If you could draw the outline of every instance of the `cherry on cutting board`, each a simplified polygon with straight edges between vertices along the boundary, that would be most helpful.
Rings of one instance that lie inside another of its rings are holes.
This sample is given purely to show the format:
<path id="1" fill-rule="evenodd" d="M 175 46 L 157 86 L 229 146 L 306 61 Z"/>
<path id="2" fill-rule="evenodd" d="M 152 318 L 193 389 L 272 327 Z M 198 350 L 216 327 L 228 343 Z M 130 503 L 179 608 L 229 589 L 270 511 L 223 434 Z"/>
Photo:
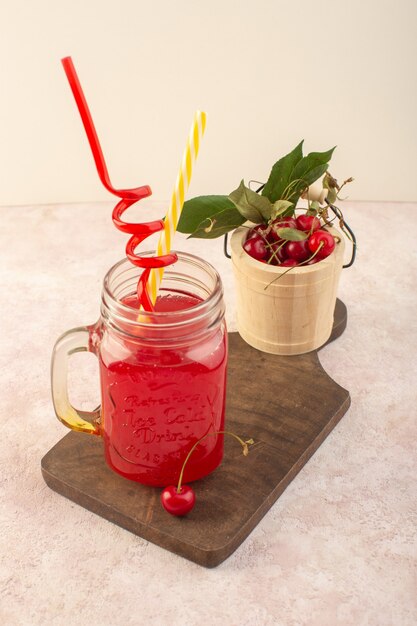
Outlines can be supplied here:
<path id="1" fill-rule="evenodd" d="M 175 516 L 183 516 L 190 512 L 194 506 L 195 502 L 195 495 L 194 491 L 190 486 L 181 484 L 186 464 L 197 446 L 206 438 L 210 436 L 225 435 L 229 435 L 235 438 L 241 445 L 243 449 L 243 455 L 247 457 L 249 450 L 249 445 L 254 443 L 253 439 L 249 439 L 245 441 L 235 434 L 229 431 L 215 431 L 206 434 L 194 443 L 187 455 L 182 466 L 178 481 L 178 485 L 165 487 L 161 493 L 161 502 L 165 510 L 169 513 Z"/>
<path id="2" fill-rule="evenodd" d="M 193 489 L 189 485 L 184 485 L 178 490 L 177 486 L 169 486 L 163 489 L 161 496 L 161 502 L 166 511 L 176 516 L 183 516 L 190 512 L 194 506 L 195 502 L 195 494 Z"/>

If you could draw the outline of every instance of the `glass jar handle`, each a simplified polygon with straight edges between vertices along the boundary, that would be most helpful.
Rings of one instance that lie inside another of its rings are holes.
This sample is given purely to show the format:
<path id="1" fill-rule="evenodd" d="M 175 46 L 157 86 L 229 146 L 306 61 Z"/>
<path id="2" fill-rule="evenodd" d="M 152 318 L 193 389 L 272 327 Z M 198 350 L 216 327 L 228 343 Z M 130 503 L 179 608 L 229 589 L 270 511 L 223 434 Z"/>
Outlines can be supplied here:
<path id="1" fill-rule="evenodd" d="M 96 435 L 100 435 L 100 420 L 101 406 L 97 407 L 94 411 L 81 411 L 72 406 L 69 400 L 67 379 L 68 369 L 68 357 L 74 353 L 86 351 L 96 353 L 91 347 L 90 336 L 93 327 L 79 327 L 68 331 L 62 335 L 57 341 L 53 350 L 51 366 L 51 380 L 52 396 L 55 412 L 57 417 L 64 425 L 73 430 Z"/>

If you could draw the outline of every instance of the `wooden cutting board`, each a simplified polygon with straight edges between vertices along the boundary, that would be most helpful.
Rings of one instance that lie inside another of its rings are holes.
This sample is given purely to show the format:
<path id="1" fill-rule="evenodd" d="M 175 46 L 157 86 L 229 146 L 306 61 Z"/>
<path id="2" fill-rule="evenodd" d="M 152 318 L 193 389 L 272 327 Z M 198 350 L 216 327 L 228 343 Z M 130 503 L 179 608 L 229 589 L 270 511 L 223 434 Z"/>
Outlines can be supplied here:
<path id="1" fill-rule="evenodd" d="M 248 457 L 243 457 L 241 447 L 233 438 L 225 437 L 225 453 L 222 465 L 211 475 L 193 484 L 197 498 L 195 508 L 184 518 L 172 517 L 160 505 L 160 489 L 147 487 L 122 478 L 105 465 L 101 438 L 71 431 L 41 459 L 42 474 L 49 487 L 89 510 L 153 543 L 206 567 L 215 567 L 229 557 L 254 528 L 346 412 L 350 404 L 349 393 L 332 380 L 322 368 L 316 351 L 297 356 L 279 356 L 263 353 L 247 345 L 237 333 L 229 333 L 228 389 L 226 415 L 226 428 L 245 438 L 254 438 Z M 334 327 L 329 342 L 339 336 L 346 327 L 347 316 L 345 304 L 337 300 Z"/>

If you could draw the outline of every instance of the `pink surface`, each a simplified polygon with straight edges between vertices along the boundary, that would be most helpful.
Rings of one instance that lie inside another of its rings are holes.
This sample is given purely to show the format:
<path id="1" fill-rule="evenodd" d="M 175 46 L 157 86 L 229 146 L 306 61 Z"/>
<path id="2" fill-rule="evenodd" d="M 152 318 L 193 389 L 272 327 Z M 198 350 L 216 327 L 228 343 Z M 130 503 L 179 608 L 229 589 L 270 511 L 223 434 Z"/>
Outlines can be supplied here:
<path id="1" fill-rule="evenodd" d="M 50 398 L 49 365 L 53 343 L 60 333 L 72 327 L 94 322 L 98 316 L 101 282 L 106 270 L 123 256 L 124 238 L 111 223 L 111 203 L 0 208 L 1 299 L 2 435 L 0 440 L 1 486 L 0 578 L 2 591 L 0 621 L 5 624 L 123 624 L 239 626 L 305 625 L 312 626 L 413 626 L 417 621 L 416 586 L 416 405 L 417 301 L 416 254 L 417 204 L 343 203 L 345 215 L 358 236 L 358 259 L 353 267 L 343 272 L 339 296 L 348 307 L 348 327 L 342 337 L 322 350 L 319 356 L 326 371 L 351 394 L 352 404 L 347 414 L 245 542 L 223 565 L 209 571 L 163 550 L 86 511 L 48 489 L 40 473 L 40 458 L 68 431 L 55 419 Z M 219 269 L 224 283 L 229 331 L 235 329 L 232 267 L 222 253 L 222 241 L 201 242 L 178 235 L 175 247 L 204 256 Z M 98 397 L 97 363 L 86 355 L 74 355 L 70 376 L 74 403 L 92 409 Z M 158 219 L 167 208 L 145 200 L 150 219 Z M 392 215 L 403 226 L 393 229 Z"/>

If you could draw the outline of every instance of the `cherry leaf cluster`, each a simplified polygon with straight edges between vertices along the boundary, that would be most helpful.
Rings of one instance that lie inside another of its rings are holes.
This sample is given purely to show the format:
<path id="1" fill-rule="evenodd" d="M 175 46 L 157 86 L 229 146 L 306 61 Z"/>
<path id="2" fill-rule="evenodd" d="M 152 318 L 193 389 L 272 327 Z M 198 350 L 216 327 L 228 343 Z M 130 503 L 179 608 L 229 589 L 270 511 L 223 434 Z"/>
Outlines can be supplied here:
<path id="1" fill-rule="evenodd" d="M 178 226 L 179 232 L 190 234 L 191 237 L 208 238 L 215 238 L 233 230 L 247 221 L 257 224 L 267 224 L 269 221 L 293 215 L 300 196 L 310 185 L 323 176 L 327 171 L 334 148 L 324 152 L 312 152 L 304 157 L 302 152 L 303 142 L 302 140 L 291 152 L 277 161 L 273 166 L 261 193 L 251 190 L 242 180 L 237 188 L 227 196 L 217 195 L 201 196 L 188 200 L 184 204 Z M 330 177 L 326 181 L 330 193 L 332 192 Z"/>

